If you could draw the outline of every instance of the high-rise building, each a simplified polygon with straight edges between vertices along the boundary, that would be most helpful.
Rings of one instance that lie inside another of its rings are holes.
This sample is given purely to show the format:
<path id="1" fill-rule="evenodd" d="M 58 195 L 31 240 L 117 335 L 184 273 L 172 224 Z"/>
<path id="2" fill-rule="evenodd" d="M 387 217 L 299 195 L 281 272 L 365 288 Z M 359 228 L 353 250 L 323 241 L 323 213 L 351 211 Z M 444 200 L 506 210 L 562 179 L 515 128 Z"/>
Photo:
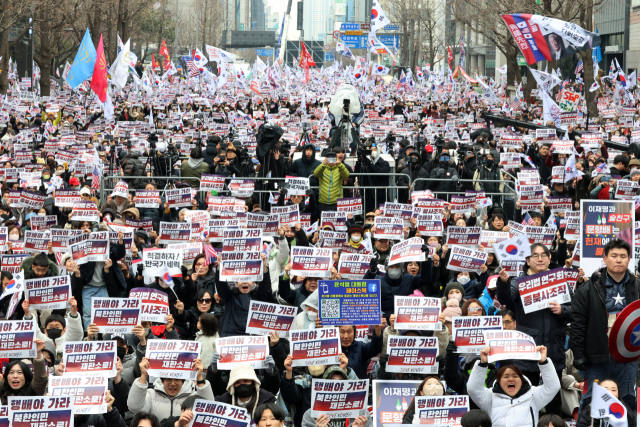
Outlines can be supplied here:
<path id="1" fill-rule="evenodd" d="M 265 31 L 265 6 L 263 0 L 251 0 L 251 31 Z"/>

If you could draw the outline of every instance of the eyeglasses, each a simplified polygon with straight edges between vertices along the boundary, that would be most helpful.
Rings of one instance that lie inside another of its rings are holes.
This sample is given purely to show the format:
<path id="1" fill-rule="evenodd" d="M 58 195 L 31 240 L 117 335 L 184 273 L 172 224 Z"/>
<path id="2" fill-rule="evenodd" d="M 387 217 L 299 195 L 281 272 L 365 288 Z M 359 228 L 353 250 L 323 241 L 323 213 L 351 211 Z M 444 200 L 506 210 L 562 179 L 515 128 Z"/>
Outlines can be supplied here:
<path id="1" fill-rule="evenodd" d="M 540 253 L 532 254 L 530 257 L 534 259 L 545 259 L 549 258 L 549 256 L 548 254 L 543 252 L 544 253 Z"/>
<path id="2" fill-rule="evenodd" d="M 198 299 L 198 302 L 202 304 L 210 304 L 212 303 L 212 299 L 210 298 L 202 298 Z"/>
<path id="3" fill-rule="evenodd" d="M 477 312 L 482 310 L 482 308 L 480 307 L 469 307 L 468 310 L 470 312 Z"/>
<path id="4" fill-rule="evenodd" d="M 510 325 L 513 323 L 514 323 L 514 321 L 508 320 L 503 320 L 503 325 L 509 326 Z"/>

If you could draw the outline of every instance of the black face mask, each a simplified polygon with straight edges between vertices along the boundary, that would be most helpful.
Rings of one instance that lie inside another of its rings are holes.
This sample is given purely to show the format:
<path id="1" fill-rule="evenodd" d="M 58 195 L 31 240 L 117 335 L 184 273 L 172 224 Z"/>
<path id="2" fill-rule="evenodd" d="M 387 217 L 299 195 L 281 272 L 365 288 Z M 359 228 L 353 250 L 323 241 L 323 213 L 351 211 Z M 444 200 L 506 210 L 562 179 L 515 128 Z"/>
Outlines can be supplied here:
<path id="1" fill-rule="evenodd" d="M 47 335 L 50 339 L 55 340 L 59 338 L 62 334 L 62 330 L 57 328 L 50 328 L 46 329 L 47 333 Z"/>
<path id="2" fill-rule="evenodd" d="M 493 164 L 494 166 L 494 161 L 492 160 L 488 160 L 486 161 L 486 165 L 488 168 L 492 168 Z"/>
<path id="3" fill-rule="evenodd" d="M 235 386 L 235 395 L 241 398 L 247 398 L 251 396 L 253 392 L 254 388 L 253 384 L 242 384 L 239 386 Z"/>
<path id="4" fill-rule="evenodd" d="M 117 347 L 117 356 L 122 362 L 122 360 L 126 354 L 126 347 Z"/>

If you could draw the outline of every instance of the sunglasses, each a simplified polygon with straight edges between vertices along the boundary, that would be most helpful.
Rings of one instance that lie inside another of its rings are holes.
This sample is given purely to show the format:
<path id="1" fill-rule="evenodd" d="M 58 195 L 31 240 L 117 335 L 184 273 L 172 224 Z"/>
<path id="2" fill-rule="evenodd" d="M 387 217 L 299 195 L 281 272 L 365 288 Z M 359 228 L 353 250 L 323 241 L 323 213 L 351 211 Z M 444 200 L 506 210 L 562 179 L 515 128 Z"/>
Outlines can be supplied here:
<path id="1" fill-rule="evenodd" d="M 202 299 L 198 299 L 198 302 L 202 304 L 209 304 L 213 301 L 212 300 L 211 298 L 200 298 Z"/>
<path id="2" fill-rule="evenodd" d="M 478 307 L 469 307 L 468 310 L 470 312 L 477 312 L 482 310 L 482 308 Z"/>

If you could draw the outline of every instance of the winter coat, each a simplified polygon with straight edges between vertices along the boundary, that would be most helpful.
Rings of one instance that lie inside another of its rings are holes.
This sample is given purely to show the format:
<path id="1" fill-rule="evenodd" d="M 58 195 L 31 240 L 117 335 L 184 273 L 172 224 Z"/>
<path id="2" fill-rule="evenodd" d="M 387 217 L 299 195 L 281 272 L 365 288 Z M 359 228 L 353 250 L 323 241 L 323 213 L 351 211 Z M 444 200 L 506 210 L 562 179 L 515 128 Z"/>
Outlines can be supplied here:
<path id="1" fill-rule="evenodd" d="M 214 400 L 210 383 L 205 380 L 204 386 L 198 386 L 190 380 L 185 380 L 181 389 L 176 396 L 171 397 L 165 392 L 163 384 L 159 377 L 153 384 L 153 388 L 148 388 L 147 384 L 141 384 L 139 379 L 133 382 L 127 402 L 130 411 L 134 414 L 142 412 L 149 412 L 155 415 L 160 420 L 177 415 L 181 414 L 181 405 L 184 400 L 191 396 L 196 395 L 205 400 Z"/>
<path id="2" fill-rule="evenodd" d="M 190 159 L 182 163 L 180 170 L 181 174 L 181 177 L 194 177 L 199 179 L 202 174 L 206 174 L 210 173 L 210 168 L 208 164 L 202 159 Z M 193 188 L 199 188 L 200 184 L 198 180 L 188 179 L 184 179 L 183 181 L 190 185 Z M 196 166 L 192 166 L 192 162 L 198 165 Z"/>
<path id="3" fill-rule="evenodd" d="M 359 379 L 367 379 L 367 369 L 369 359 L 379 354 L 382 350 L 382 344 L 383 336 L 382 332 L 378 337 L 374 331 L 370 342 L 365 344 L 364 342 L 354 340 L 350 346 L 346 347 L 342 346 L 343 353 L 348 357 L 348 367 L 352 369 L 355 372 Z"/>
<path id="4" fill-rule="evenodd" d="M 291 165 L 289 169 L 289 175 L 304 178 L 310 178 L 310 184 L 312 188 L 318 186 L 319 182 L 318 178 L 314 175 L 314 171 L 321 165 L 320 161 L 316 159 L 316 151 L 314 146 L 313 154 L 311 158 L 306 158 L 304 150 L 303 150 L 301 158 L 294 161 Z"/>
<path id="5" fill-rule="evenodd" d="M 359 184 L 369 188 L 365 190 L 364 207 L 366 212 L 372 212 L 379 208 L 378 204 L 383 203 L 387 198 L 387 188 L 390 184 L 389 176 L 385 175 L 373 175 L 376 174 L 389 174 L 391 170 L 390 164 L 379 155 L 376 160 L 367 165 L 362 162 L 356 163 L 355 173 L 373 174 L 366 176 L 359 176 Z"/>
<path id="6" fill-rule="evenodd" d="M 431 170 L 430 178 L 434 179 L 437 178 L 440 180 L 434 181 L 430 181 L 427 186 L 428 189 L 437 192 L 442 192 L 446 193 L 438 196 L 438 197 L 443 199 L 448 200 L 449 194 L 456 192 L 456 184 L 454 181 L 454 176 L 457 181 L 458 174 L 454 166 L 448 164 L 444 168 L 441 163 Z"/>
<path id="7" fill-rule="evenodd" d="M 400 175 L 397 180 L 398 187 L 408 187 L 413 183 L 413 191 L 424 191 L 427 187 L 427 181 L 421 179 L 428 179 L 429 175 L 426 170 L 422 168 L 418 163 L 415 168 L 407 167 L 402 170 Z M 409 190 L 403 188 L 399 190 L 399 199 L 400 203 L 406 203 L 409 199 Z M 422 180 L 415 182 L 418 179 Z"/>
<path id="8" fill-rule="evenodd" d="M 459 395 L 468 395 L 467 386 L 469 378 L 468 370 L 472 369 L 479 356 L 474 355 L 463 358 L 459 364 L 459 358 L 460 354 L 452 351 L 446 351 L 445 358 L 444 380 L 448 388 L 454 391 Z M 488 371 L 485 382 L 486 387 L 490 387 L 494 383 L 496 376 L 498 370 L 495 365 L 492 363 L 487 366 Z M 470 409 L 478 409 L 478 405 L 472 399 L 470 402 Z M 505 366 L 502 360 L 499 366 Z"/>
<path id="9" fill-rule="evenodd" d="M 221 328 L 220 333 L 220 337 L 243 335 L 247 335 L 246 331 L 247 317 L 251 300 L 255 300 L 267 302 L 271 294 L 271 280 L 269 274 L 263 274 L 263 280 L 258 284 L 247 294 L 243 294 L 236 288 L 230 290 L 228 282 L 220 282 L 218 288 L 218 293 L 225 304 L 225 311 L 220 322 Z"/>
<path id="10" fill-rule="evenodd" d="M 474 185 L 476 191 L 484 191 L 487 193 L 502 193 L 504 188 L 503 176 L 498 166 L 494 164 L 493 168 L 488 168 L 484 163 L 476 171 L 473 178 L 475 182 Z"/>
<path id="11" fill-rule="evenodd" d="M 203 363 L 204 368 L 206 369 L 209 367 L 211 358 L 216 351 L 217 353 L 215 341 L 220 337 L 218 333 L 212 336 L 205 336 L 200 330 L 196 334 L 195 341 L 200 342 L 201 344 L 201 353 L 200 357 Z"/>
<path id="12" fill-rule="evenodd" d="M 606 267 L 593 273 L 590 279 L 577 287 L 572 303 L 569 346 L 573 352 L 574 360 L 585 362 L 589 364 L 612 361 L 608 345 L 608 315 L 605 304 L 606 298 Z M 634 274 L 628 271 L 628 280 L 625 285 L 625 296 L 627 305 L 639 299 L 640 281 Z"/>
<path id="13" fill-rule="evenodd" d="M 112 266 L 107 274 L 103 272 L 103 280 L 106 284 L 107 290 L 110 297 L 121 297 L 121 293 L 126 291 L 127 284 L 121 269 L 119 267 L 118 262 L 125 257 L 126 253 L 125 244 L 109 244 L 109 257 L 112 262 Z M 72 288 L 79 289 L 86 285 L 92 280 L 96 266 L 96 262 L 89 262 L 79 266 L 81 277 L 76 277 L 75 274 L 71 276 Z M 82 313 L 79 300 L 78 311 Z"/>
<path id="14" fill-rule="evenodd" d="M 129 179 L 128 176 L 145 176 L 145 166 L 140 159 L 140 153 L 132 150 L 128 152 L 123 150 L 119 153 L 126 153 L 121 160 L 121 165 L 124 175 L 122 179 L 128 183 L 130 189 L 139 188 L 141 180 L 140 178 Z"/>
<path id="15" fill-rule="evenodd" d="M 563 304 L 561 314 L 557 315 L 547 308 L 526 314 L 518 291 L 517 280 L 514 276 L 509 283 L 504 283 L 499 277 L 496 282 L 496 295 L 499 302 L 515 313 L 517 321 L 517 330 L 530 335 L 535 341 L 537 345 L 547 346 L 548 356 L 554 363 L 556 369 L 560 370 L 565 367 L 565 352 L 564 348 L 566 337 L 565 323 L 571 320 L 571 302 Z M 513 363 L 525 372 L 537 372 L 538 365 L 535 361 L 517 360 Z M 529 276 L 528 269 L 520 277 Z M 549 269 L 557 268 L 556 265 L 551 264 Z"/>
<path id="16" fill-rule="evenodd" d="M 311 408 L 303 414 L 302 420 L 301 427 L 315 427 L 316 423 L 315 422 L 316 418 L 312 417 L 311 412 Z M 365 415 L 367 419 L 365 427 L 372 427 L 373 423 L 372 418 L 369 412 L 365 410 Z M 343 420 L 341 419 L 338 420 L 333 420 L 333 422 L 330 421 L 329 426 L 338 425 L 345 425 L 339 423 Z M 355 419 L 350 417 L 347 421 L 348 421 L 350 426 L 354 425 Z"/>
<path id="17" fill-rule="evenodd" d="M 255 410 L 260 404 L 267 403 L 275 403 L 275 393 L 266 390 L 262 387 L 262 382 L 257 376 L 256 372 L 249 364 L 245 364 L 234 367 L 229 373 L 229 378 L 226 388 L 226 392 L 216 397 L 215 400 L 221 402 L 235 406 L 237 407 L 238 399 L 235 395 L 235 384 L 240 380 L 252 380 L 255 390 L 245 409 L 248 411 L 250 417 L 253 418 Z M 278 384 L 278 392 L 280 381 L 278 372 L 275 368 L 273 375 L 267 375 Z"/>
<path id="18" fill-rule="evenodd" d="M 291 305 L 298 308 L 300 313 L 300 308 L 302 303 L 313 293 L 306 289 L 306 285 L 302 285 L 298 288 L 292 291 L 290 284 L 290 280 L 281 276 L 279 280 L 279 294 L 281 298 Z"/>
<path id="19" fill-rule="evenodd" d="M 42 340 L 46 343 L 50 343 L 55 346 L 56 357 L 60 357 L 63 354 L 65 342 L 75 342 L 83 340 L 84 334 L 82 319 L 80 312 L 74 317 L 68 312 L 65 317 L 66 324 L 66 328 L 65 332 L 56 342 L 43 333 L 42 333 L 40 328 L 35 328 L 36 334 L 36 338 Z M 37 321 L 32 314 L 28 319 L 25 315 L 24 320 L 32 320 Z"/>
<path id="20" fill-rule="evenodd" d="M 114 404 L 111 411 L 103 414 L 83 414 L 79 415 L 74 418 L 74 427 L 128 427 L 120 413 Z"/>
<path id="21" fill-rule="evenodd" d="M 400 278 L 394 280 L 390 278 L 387 271 L 380 282 L 381 292 L 381 309 L 384 314 L 394 314 L 394 296 L 408 296 L 414 290 L 424 286 L 431 281 L 432 275 L 432 267 L 433 263 L 430 259 L 421 263 L 421 272 L 419 276 L 413 276 L 407 273 L 403 274 Z M 362 280 L 377 279 L 377 274 L 367 270 Z"/>
<path id="22" fill-rule="evenodd" d="M 496 381 L 492 389 L 485 387 L 485 380 L 487 373 L 487 365 L 478 363 L 473 367 L 467 386 L 469 396 L 478 406 L 482 410 L 490 414 L 493 427 L 537 427 L 539 411 L 553 399 L 560 389 L 560 383 L 553 364 L 548 358 L 546 363 L 540 364 L 539 368 L 544 384 L 533 388 L 525 378 L 522 387 L 516 397 L 512 398 L 505 393 Z"/>
<path id="23" fill-rule="evenodd" d="M 319 203 L 332 205 L 337 203 L 337 199 L 343 197 L 343 181 L 349 177 L 349 172 L 343 163 L 331 165 L 325 164 L 320 164 L 314 171 L 314 175 L 319 181 Z"/>
<path id="24" fill-rule="evenodd" d="M 210 170 L 214 170 L 214 158 L 218 156 L 217 149 L 217 143 L 213 141 L 207 141 L 206 146 L 202 153 L 204 162 L 208 164 L 210 168 Z"/>
<path id="25" fill-rule="evenodd" d="M 20 266 L 20 270 L 24 272 L 25 280 L 37 278 L 34 274 L 32 268 L 35 256 L 35 255 L 23 260 Z M 59 270 L 56 264 L 50 260 L 48 260 L 49 265 L 49 269 L 43 277 L 55 277 L 59 275 Z"/>

